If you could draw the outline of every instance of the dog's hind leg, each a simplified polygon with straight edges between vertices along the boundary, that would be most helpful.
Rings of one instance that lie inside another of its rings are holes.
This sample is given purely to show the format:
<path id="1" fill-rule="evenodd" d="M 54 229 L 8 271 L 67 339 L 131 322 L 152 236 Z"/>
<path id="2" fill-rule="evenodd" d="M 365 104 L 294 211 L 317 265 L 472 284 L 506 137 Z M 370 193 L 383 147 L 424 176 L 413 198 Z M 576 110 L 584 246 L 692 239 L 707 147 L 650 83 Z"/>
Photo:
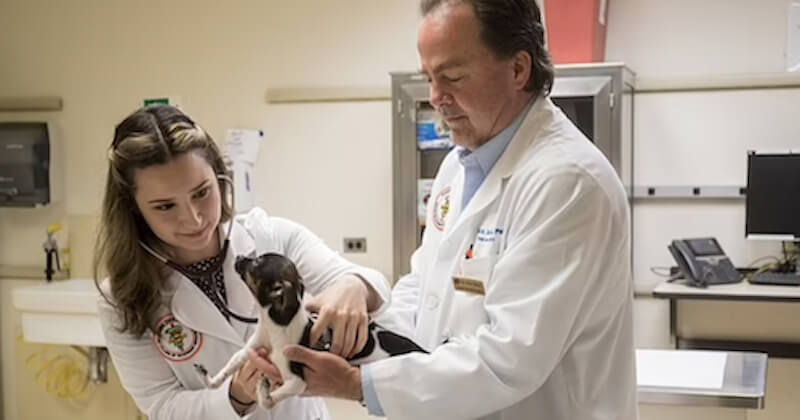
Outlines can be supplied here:
<path id="1" fill-rule="evenodd" d="M 258 388 L 258 393 L 259 403 L 262 407 L 269 408 L 273 407 L 282 400 L 288 397 L 302 394 L 306 388 L 306 383 L 298 377 L 293 376 L 279 387 L 271 392 L 269 390 L 269 382 L 264 378 Z M 262 391 L 266 394 L 262 396 Z"/>
<path id="2" fill-rule="evenodd" d="M 270 383 L 267 377 L 262 376 L 258 384 L 256 391 L 257 400 L 259 405 L 263 407 L 268 409 L 272 408 L 275 404 L 270 395 Z"/>

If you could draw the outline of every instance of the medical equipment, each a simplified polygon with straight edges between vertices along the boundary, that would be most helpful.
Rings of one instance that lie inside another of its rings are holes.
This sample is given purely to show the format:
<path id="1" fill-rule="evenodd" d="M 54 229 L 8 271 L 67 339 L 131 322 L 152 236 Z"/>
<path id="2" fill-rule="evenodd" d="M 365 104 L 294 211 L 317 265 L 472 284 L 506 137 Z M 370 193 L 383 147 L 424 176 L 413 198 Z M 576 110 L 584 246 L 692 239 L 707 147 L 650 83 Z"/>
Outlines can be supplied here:
<path id="1" fill-rule="evenodd" d="M 214 302 L 226 315 L 244 323 L 254 324 L 258 322 L 257 318 L 247 317 L 240 315 L 230 311 L 214 280 L 209 278 L 208 284 L 212 284 L 213 292 L 210 297 L 214 300 Z M 231 220 L 222 246 L 214 261 L 213 265 L 201 275 L 210 277 L 222 267 L 228 250 L 230 237 L 233 227 L 234 221 Z M 184 268 L 162 255 L 140 240 L 139 243 L 142 248 L 154 257 L 166 265 L 187 277 L 197 276 L 190 273 Z M 226 175 L 218 174 L 217 179 L 228 184 L 230 188 L 231 210 L 235 206 L 233 187 L 233 181 Z"/>

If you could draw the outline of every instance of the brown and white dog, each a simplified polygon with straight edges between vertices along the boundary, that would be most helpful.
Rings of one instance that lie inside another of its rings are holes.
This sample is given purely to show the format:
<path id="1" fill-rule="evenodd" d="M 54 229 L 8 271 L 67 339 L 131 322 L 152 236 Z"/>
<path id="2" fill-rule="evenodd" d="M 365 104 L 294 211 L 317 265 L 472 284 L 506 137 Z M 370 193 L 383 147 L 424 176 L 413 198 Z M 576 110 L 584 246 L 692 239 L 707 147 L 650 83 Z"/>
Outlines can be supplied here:
<path id="1" fill-rule="evenodd" d="M 257 328 L 244 347 L 235 353 L 219 373 L 211 378 L 203 366 L 195 365 L 196 370 L 205 378 L 206 385 L 212 388 L 218 387 L 245 363 L 250 349 L 267 348 L 271 362 L 279 369 L 284 383 L 271 391 L 267 377 L 262 377 L 257 393 L 259 406 L 270 408 L 286 397 L 300 394 L 306 390 L 302 364 L 289 362 L 281 351 L 287 345 L 298 344 L 317 349 L 326 349 L 330 347 L 329 334 L 313 347 L 309 342 L 313 319 L 306 311 L 303 304 L 304 286 L 295 265 L 285 256 L 275 253 L 267 253 L 255 258 L 237 257 L 235 269 L 249 287 L 260 305 Z M 387 330 L 372 322 L 368 326 L 369 335 L 363 350 L 347 360 L 355 366 L 384 358 L 416 351 L 426 352 L 410 339 Z"/>

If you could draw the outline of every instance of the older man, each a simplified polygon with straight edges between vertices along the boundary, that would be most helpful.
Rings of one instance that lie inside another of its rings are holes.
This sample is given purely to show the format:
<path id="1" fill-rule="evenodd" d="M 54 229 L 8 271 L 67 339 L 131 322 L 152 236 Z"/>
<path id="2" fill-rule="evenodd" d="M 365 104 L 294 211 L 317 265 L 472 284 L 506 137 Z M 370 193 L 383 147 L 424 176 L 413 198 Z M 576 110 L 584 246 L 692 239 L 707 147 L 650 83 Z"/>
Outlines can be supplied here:
<path id="1" fill-rule="evenodd" d="M 412 258 L 411 272 L 397 283 L 385 321 L 431 351 L 387 359 L 355 368 L 336 356 L 293 346 L 285 350 L 288 357 L 306 364 L 310 393 L 363 400 L 371 414 L 397 419 L 462 419 L 469 418 L 529 420 L 636 419 L 637 415 L 632 324 L 632 286 L 629 257 L 630 225 L 626 194 L 611 165 L 548 98 L 554 75 L 545 43 L 540 11 L 533 0 L 422 0 L 418 44 L 423 73 L 430 79 L 430 100 L 451 129 L 456 148 L 444 160 L 433 184 L 423 242 Z"/>

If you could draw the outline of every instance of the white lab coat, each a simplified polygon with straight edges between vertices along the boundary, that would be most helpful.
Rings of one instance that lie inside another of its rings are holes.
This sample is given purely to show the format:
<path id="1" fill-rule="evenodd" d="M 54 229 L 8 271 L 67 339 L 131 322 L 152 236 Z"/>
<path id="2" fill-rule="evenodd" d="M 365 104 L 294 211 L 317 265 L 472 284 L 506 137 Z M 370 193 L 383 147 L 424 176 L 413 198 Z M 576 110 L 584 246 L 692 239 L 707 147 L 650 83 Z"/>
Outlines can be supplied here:
<path id="1" fill-rule="evenodd" d="M 465 209 L 460 209 L 464 172 L 454 151 L 447 156 L 436 177 L 428 203 L 427 224 L 422 243 L 411 259 L 411 273 L 400 279 L 393 290 L 392 303 L 381 321 L 414 337 L 430 354 L 408 354 L 368 365 L 379 400 L 389 420 L 414 419 L 480 419 L 532 420 L 637 419 L 637 412 L 632 315 L 632 283 L 630 261 L 630 225 L 626 194 L 612 166 L 547 97 L 536 101 L 512 140 Z M 485 296 L 454 289 L 453 276 L 478 280 L 485 290 Z M 464 257 L 473 244 L 473 259 Z"/>
<path id="2" fill-rule="evenodd" d="M 218 372 L 253 332 L 254 326 L 232 319 L 230 324 L 199 288 L 179 273 L 173 273 L 167 282 L 172 296 L 166 296 L 164 308 L 156 319 L 167 319 L 167 326 L 155 337 L 149 331 L 139 340 L 129 333 L 120 333 L 115 327 L 119 321 L 112 307 L 101 297 L 98 302 L 100 317 L 109 351 L 124 388 L 130 393 L 140 410 L 155 420 L 180 419 L 219 420 L 240 418 L 231 407 L 228 397 L 230 378 L 219 389 L 210 390 L 205 388 L 192 364 L 202 364 L 212 373 Z M 258 304 L 233 267 L 236 255 L 259 255 L 265 252 L 276 252 L 286 255 L 296 264 L 309 293 L 318 293 L 345 273 L 355 273 L 367 281 L 387 303 L 389 299 L 389 288 L 384 276 L 376 271 L 351 264 L 329 248 L 317 237 L 300 225 L 285 219 L 268 217 L 263 210 L 257 208 L 235 219 L 229 250 L 224 263 L 224 278 L 229 309 L 238 314 L 255 317 Z M 278 404 L 271 412 L 256 406 L 244 418 L 253 419 L 298 420 L 326 420 L 330 418 L 323 401 L 318 398 L 292 397 Z M 169 327 L 180 325 L 175 341 L 170 341 Z M 110 285 L 106 279 L 101 288 L 110 297 Z M 227 227 L 220 227 L 220 234 L 225 235 Z"/>

